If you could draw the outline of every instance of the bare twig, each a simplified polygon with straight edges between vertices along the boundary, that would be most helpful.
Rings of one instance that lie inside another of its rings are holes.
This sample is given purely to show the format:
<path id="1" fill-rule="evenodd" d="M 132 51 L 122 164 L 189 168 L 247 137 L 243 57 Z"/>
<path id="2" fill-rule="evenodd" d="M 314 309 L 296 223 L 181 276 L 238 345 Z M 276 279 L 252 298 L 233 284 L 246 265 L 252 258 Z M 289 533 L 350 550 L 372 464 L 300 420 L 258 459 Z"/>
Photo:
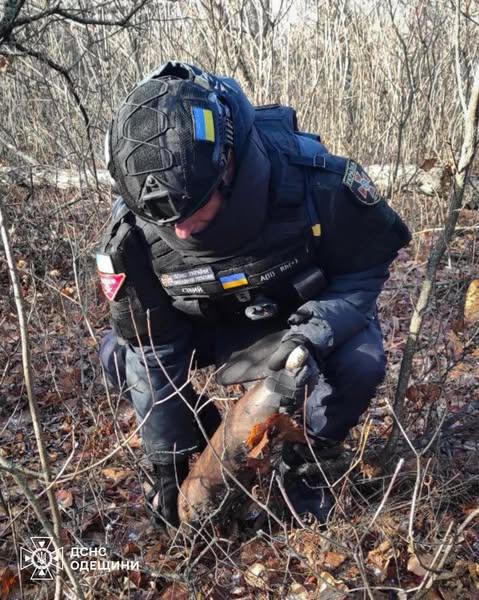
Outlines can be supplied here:
<path id="1" fill-rule="evenodd" d="M 14 469 L 12 469 L 0 455 L 0 468 L 10 472 L 10 473 L 23 492 L 43 528 L 50 538 L 54 546 L 58 556 L 61 558 L 63 566 L 79 598 L 83 600 L 84 596 L 80 584 L 75 573 L 72 569 L 68 560 L 63 555 L 61 551 L 61 547 L 57 533 L 52 528 L 48 519 L 23 476 Z"/>
<path id="2" fill-rule="evenodd" d="M 40 460 L 47 484 L 51 481 L 51 472 L 43 434 L 39 410 L 33 389 L 33 385 L 28 328 L 23 305 L 23 300 L 15 264 L 12 253 L 1 198 L 0 201 L 0 231 L 4 247 L 16 305 L 21 339 L 23 372 L 31 416 Z M 53 529 L 57 544 L 61 526 L 61 518 L 53 489 L 49 489 L 47 495 L 50 507 L 53 525 Z M 61 573 L 57 578 L 56 596 L 61 593 Z"/>
<path id="3" fill-rule="evenodd" d="M 441 260 L 454 235 L 469 170 L 476 152 L 476 140 L 478 124 L 479 90 L 479 64 L 477 64 L 467 112 L 464 121 L 464 137 L 457 172 L 454 179 L 454 186 L 449 199 L 448 216 L 438 239 L 432 248 L 429 257 L 425 277 L 418 300 L 414 309 L 399 375 L 394 402 L 394 409 L 397 415 L 397 419 L 385 450 L 385 460 L 389 459 L 395 448 L 399 434 L 397 423 L 402 421 L 404 417 L 404 400 L 412 369 L 412 364 L 421 330 L 432 293 L 438 267 Z"/>

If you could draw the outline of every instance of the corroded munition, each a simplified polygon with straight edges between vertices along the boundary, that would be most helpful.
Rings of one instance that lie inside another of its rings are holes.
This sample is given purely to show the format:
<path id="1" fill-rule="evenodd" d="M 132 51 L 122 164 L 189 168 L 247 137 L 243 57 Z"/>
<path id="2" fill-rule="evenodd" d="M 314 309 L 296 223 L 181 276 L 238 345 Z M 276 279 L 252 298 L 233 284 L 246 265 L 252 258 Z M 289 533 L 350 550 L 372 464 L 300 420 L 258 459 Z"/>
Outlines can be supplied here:
<path id="1" fill-rule="evenodd" d="M 225 416 L 222 423 L 212 438 L 210 443 L 194 465 L 189 475 L 181 486 L 178 503 L 179 520 L 186 522 L 192 522 L 213 510 L 223 499 L 227 488 L 225 480 L 234 486 L 227 474 L 226 469 L 247 486 L 254 476 L 254 470 L 247 468 L 246 461 L 248 449 L 245 443 L 252 431 L 254 426 L 265 422 L 270 417 L 279 412 L 279 398 L 267 390 L 265 384 L 261 382 L 248 391 Z M 309 353 L 302 347 L 298 347 L 290 354 L 286 366 L 289 370 L 298 369 L 306 360 Z"/>

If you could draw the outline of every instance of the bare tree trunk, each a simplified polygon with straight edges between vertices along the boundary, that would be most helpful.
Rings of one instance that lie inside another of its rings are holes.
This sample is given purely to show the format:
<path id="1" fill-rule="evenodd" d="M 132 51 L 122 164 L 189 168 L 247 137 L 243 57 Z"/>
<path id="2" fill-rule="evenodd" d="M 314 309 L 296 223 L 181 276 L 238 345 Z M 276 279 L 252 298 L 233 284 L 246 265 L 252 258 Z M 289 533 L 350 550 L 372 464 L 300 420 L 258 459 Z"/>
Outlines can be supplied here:
<path id="1" fill-rule="evenodd" d="M 425 314 L 428 308 L 439 264 L 448 246 L 453 238 L 464 194 L 468 173 L 476 152 L 478 120 L 479 116 L 479 64 L 477 64 L 468 106 L 464 118 L 464 133 L 460 159 L 454 179 L 454 183 L 449 200 L 448 213 L 444 226 L 430 253 L 426 270 L 426 274 L 417 303 L 414 309 L 400 370 L 394 402 L 394 410 L 397 421 L 402 423 L 404 418 L 404 400 L 412 369 L 412 363 L 415 353 Z M 386 447 L 385 462 L 390 458 L 395 449 L 399 434 L 399 429 L 396 423 Z"/>

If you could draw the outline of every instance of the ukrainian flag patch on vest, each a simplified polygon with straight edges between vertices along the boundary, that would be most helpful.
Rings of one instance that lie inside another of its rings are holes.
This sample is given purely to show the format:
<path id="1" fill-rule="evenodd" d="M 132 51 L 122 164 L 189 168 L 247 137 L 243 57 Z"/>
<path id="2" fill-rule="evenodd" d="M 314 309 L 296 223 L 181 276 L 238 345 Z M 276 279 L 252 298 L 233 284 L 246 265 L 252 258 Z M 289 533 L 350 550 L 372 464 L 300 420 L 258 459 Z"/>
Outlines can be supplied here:
<path id="1" fill-rule="evenodd" d="M 194 139 L 200 141 L 215 142 L 215 133 L 213 113 L 212 110 L 199 107 L 192 107 L 192 111 L 194 128 Z"/>
<path id="2" fill-rule="evenodd" d="M 230 289 L 242 286 L 248 285 L 248 280 L 245 273 L 241 272 L 230 275 L 226 276 L 222 276 L 219 278 L 222 285 L 224 289 Z"/>

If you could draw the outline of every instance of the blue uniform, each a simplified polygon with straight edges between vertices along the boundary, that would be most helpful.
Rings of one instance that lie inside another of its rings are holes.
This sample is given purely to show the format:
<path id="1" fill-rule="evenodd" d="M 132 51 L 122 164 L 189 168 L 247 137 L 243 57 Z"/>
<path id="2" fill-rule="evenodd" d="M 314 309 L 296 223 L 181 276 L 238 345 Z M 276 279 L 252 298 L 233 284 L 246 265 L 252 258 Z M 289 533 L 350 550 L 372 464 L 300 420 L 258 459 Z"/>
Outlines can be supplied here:
<path id="1" fill-rule="evenodd" d="M 352 161 L 329 154 L 317 137 L 294 132 L 287 109 L 263 114 L 246 147 L 224 210 L 204 232 L 187 241 L 176 239 L 173 229 L 142 222 L 120 203 L 102 247 L 103 254 L 111 258 L 111 272 L 104 279 L 115 288 L 110 295 L 114 330 L 103 339 L 100 356 L 107 375 L 132 401 L 140 421 L 146 453 L 154 463 L 171 463 L 174 452 L 186 455 L 205 446 L 194 417 L 195 410 L 210 435 L 220 420 L 214 405 L 197 396 L 187 382 L 192 355 L 199 366 L 228 364 L 219 377 L 223 383 L 260 379 L 268 376 L 267 360 L 282 339 L 299 333 L 313 345 L 322 373 L 314 398 L 306 407 L 308 433 L 314 438 L 341 441 L 358 421 L 384 377 L 386 363 L 375 303 L 388 277 L 389 265 L 410 238 L 406 225 L 379 195 L 363 170 Z M 262 293 L 278 308 L 273 318 L 254 322 L 245 317 L 244 307 Z M 311 316 L 305 324 L 288 324 L 288 317 L 299 308 Z"/>

